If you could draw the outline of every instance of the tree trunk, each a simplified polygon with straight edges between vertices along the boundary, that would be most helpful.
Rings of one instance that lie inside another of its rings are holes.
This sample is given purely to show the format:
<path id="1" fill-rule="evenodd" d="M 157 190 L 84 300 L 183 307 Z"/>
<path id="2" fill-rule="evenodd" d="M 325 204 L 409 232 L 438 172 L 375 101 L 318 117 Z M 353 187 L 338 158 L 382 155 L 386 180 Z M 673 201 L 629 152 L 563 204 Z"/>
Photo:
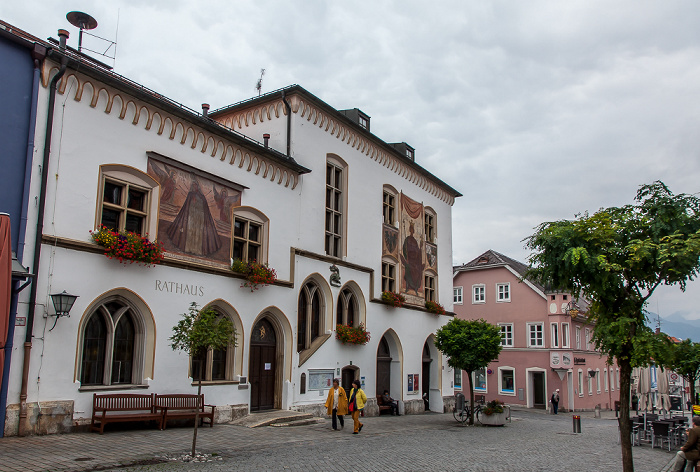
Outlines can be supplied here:
<path id="1" fill-rule="evenodd" d="M 201 359 L 200 361 L 200 373 L 198 382 L 197 403 L 197 407 L 195 415 L 195 421 L 193 435 L 192 447 L 192 451 L 191 455 L 194 460 L 196 453 L 196 446 L 199 417 L 200 408 L 202 408 L 202 405 L 200 405 L 201 400 L 202 374 Z"/>
<path id="2" fill-rule="evenodd" d="M 631 381 L 631 375 L 632 369 L 630 360 L 629 359 L 618 359 L 618 364 L 620 368 L 620 415 L 618 419 L 620 432 L 620 439 L 622 458 L 623 472 L 634 472 L 631 438 L 630 411 Z"/>
<path id="3" fill-rule="evenodd" d="M 468 376 L 469 383 L 470 401 L 470 410 L 469 425 L 473 425 L 474 423 L 474 392 L 472 380 L 472 372 L 467 372 Z"/>

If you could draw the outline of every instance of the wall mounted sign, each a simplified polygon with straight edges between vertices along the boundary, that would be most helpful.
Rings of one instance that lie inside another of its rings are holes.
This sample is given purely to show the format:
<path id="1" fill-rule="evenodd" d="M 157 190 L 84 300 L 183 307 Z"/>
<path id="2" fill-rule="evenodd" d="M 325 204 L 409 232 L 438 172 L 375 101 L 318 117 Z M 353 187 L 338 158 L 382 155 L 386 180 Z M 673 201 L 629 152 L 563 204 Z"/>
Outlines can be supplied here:
<path id="1" fill-rule="evenodd" d="M 408 374 L 408 383 L 407 381 L 408 387 L 408 393 L 413 393 L 413 374 Z"/>
<path id="2" fill-rule="evenodd" d="M 271 363 L 265 363 L 264 366 L 264 370 L 267 371 L 271 370 Z"/>
<path id="3" fill-rule="evenodd" d="M 332 387 L 332 383 L 334 376 L 335 369 L 319 369 L 315 370 L 309 370 L 308 381 L 308 390 L 320 390 L 329 389 Z"/>
<path id="4" fill-rule="evenodd" d="M 584 358 L 574 357 L 574 365 L 585 365 L 586 363 L 586 359 Z"/>
<path id="5" fill-rule="evenodd" d="M 199 285 L 176 282 L 155 279 L 155 290 L 162 292 L 202 297 L 204 296 L 204 287 Z"/>

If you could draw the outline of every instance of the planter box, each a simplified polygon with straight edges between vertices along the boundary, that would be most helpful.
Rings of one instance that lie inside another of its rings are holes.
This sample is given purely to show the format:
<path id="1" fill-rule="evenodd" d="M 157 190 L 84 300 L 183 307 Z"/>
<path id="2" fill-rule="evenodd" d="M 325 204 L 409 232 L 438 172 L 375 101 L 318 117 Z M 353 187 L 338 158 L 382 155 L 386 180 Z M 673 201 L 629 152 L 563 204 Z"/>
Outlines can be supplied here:
<path id="1" fill-rule="evenodd" d="M 479 416 L 479 420 L 482 425 L 493 426 L 504 426 L 507 420 L 507 416 L 506 412 L 500 413 L 495 413 L 491 415 L 485 415 L 482 411 Z"/>

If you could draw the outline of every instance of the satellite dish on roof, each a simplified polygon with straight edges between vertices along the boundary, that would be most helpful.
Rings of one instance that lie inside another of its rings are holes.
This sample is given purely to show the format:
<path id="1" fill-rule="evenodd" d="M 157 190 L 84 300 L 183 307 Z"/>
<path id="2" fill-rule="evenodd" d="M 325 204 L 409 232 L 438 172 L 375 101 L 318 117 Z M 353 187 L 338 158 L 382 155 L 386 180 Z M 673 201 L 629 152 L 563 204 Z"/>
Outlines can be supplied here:
<path id="1" fill-rule="evenodd" d="M 80 31 L 79 36 L 79 44 L 78 51 L 81 52 L 82 48 L 82 44 L 83 30 L 91 30 L 97 27 L 97 20 L 90 15 L 86 13 L 78 11 L 71 11 L 66 16 L 67 20 L 74 26 L 78 27 Z"/>

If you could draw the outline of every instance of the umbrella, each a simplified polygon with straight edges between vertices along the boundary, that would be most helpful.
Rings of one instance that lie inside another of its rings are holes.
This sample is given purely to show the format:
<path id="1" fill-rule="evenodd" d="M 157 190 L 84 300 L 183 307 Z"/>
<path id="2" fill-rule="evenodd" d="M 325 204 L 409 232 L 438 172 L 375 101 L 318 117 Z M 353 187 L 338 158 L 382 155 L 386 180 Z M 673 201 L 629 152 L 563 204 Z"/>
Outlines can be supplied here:
<path id="1" fill-rule="evenodd" d="M 656 405 L 660 410 L 670 411 L 670 400 L 669 389 L 668 372 L 665 368 L 657 367 L 657 385 L 659 404 Z"/>
<path id="2" fill-rule="evenodd" d="M 651 400 L 650 396 L 651 390 L 651 384 L 649 370 L 648 368 L 640 368 L 638 384 L 639 408 L 641 410 L 647 410 L 651 405 Z"/>
<path id="3" fill-rule="evenodd" d="M 8 214 L 0 213 L 0 383 L 2 382 L 3 370 L 5 355 L 5 347 L 8 335 L 11 297 L 11 275 L 12 271 L 11 266 L 12 261 L 11 248 L 10 219 Z"/>

